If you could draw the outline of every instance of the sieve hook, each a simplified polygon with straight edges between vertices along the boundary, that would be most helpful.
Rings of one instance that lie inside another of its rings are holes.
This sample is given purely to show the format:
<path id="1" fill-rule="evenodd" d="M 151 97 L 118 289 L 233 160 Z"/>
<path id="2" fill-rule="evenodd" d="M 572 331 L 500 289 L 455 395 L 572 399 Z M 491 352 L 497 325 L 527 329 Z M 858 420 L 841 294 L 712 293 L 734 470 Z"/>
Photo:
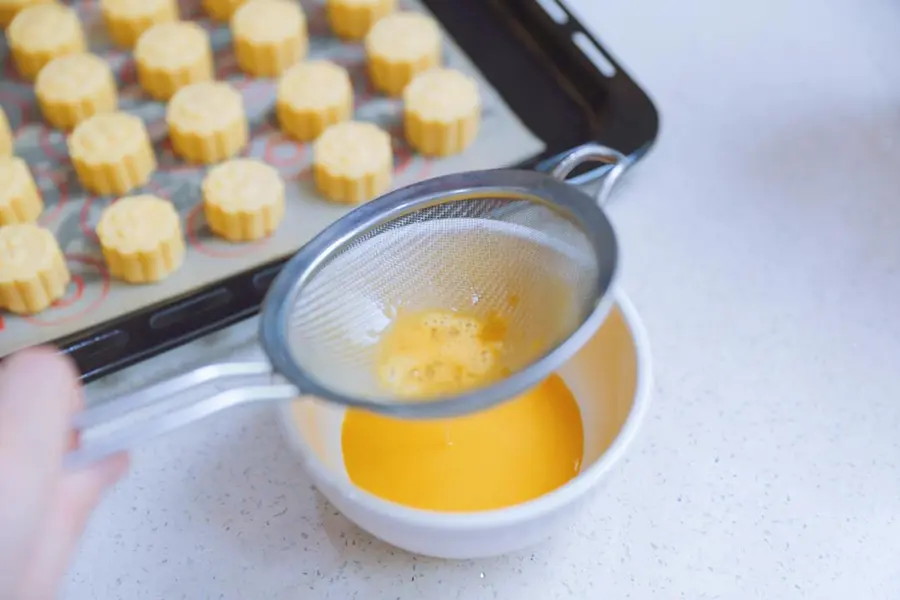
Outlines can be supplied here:
<path id="1" fill-rule="evenodd" d="M 603 145 L 594 143 L 589 143 L 573 149 L 560 160 L 550 171 L 551 176 L 561 181 L 565 181 L 569 174 L 585 162 L 594 161 L 612 165 L 610 171 L 602 178 L 600 186 L 596 196 L 599 206 L 605 206 L 608 202 L 614 188 L 620 178 L 634 162 L 631 158 L 618 151 Z"/>

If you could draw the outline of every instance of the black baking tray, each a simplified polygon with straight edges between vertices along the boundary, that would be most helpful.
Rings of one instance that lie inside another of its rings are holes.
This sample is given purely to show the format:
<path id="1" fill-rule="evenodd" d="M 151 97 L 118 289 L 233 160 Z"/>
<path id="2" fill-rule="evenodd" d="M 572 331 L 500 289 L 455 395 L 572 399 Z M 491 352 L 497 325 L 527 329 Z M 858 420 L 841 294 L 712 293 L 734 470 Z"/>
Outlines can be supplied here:
<path id="1" fill-rule="evenodd" d="M 523 122 L 546 146 L 545 152 L 513 167 L 542 169 L 567 150 L 593 140 L 608 145 L 638 160 L 654 143 L 659 129 L 659 116 L 651 100 L 603 46 L 557 0 L 423 0 L 426 5 Z M 94 380 L 257 314 L 269 286 L 287 258 L 282 258 L 193 292 L 129 314 L 53 342 L 76 361 L 84 381 Z M 602 175 L 603 167 L 577 170 L 573 177 L 580 182 Z"/>

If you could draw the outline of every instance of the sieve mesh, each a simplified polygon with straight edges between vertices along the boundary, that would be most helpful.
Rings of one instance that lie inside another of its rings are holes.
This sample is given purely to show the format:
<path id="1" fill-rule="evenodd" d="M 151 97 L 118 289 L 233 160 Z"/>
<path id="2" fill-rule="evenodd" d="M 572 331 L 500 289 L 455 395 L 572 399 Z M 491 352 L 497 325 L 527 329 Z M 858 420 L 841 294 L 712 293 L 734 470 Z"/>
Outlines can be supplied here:
<path id="1" fill-rule="evenodd" d="M 444 176 L 401 188 L 366 203 L 329 226 L 288 259 L 266 293 L 259 320 L 259 341 L 270 363 L 225 363 L 204 366 L 82 413 L 75 424 L 85 443 L 65 458 L 67 468 L 84 465 L 227 408 L 251 402 L 292 400 L 297 394 L 402 418 L 432 418 L 464 415 L 496 405 L 536 385 L 571 358 L 596 332 L 611 306 L 619 251 L 614 231 L 601 206 L 632 159 L 599 144 L 585 144 L 563 155 L 549 174 L 513 169 L 474 171 Z M 388 365 L 379 365 L 382 335 L 400 310 L 460 311 L 476 317 L 502 319 L 506 325 L 488 332 L 469 319 L 441 315 L 412 329 L 435 347 L 424 363 L 439 375 L 424 382 L 452 384 L 441 388 L 451 397 L 419 398 L 415 392 L 435 389 L 420 385 L 421 361 L 400 344 L 387 350 Z M 562 180 L 576 166 L 590 159 L 613 164 L 601 184 L 597 201 Z M 243 385 L 176 405 L 161 401 L 225 377 L 230 381 L 271 375 L 274 385 Z M 381 366 L 381 377 L 417 388 L 404 399 L 378 392 L 376 371 Z M 455 390 L 455 383 L 477 381 L 488 371 L 492 381 L 479 389 Z M 476 368 L 459 376 L 458 364 L 474 354 Z M 467 356 L 456 362 L 457 354 L 443 363 L 449 345 Z M 504 365 L 493 372 L 497 350 Z M 495 337 L 505 335 L 498 351 Z M 460 334 L 475 331 L 477 339 Z M 147 410 L 158 405 L 167 410 Z"/>
<path id="2" fill-rule="evenodd" d="M 402 401 L 379 387 L 375 377 L 376 348 L 380 338 L 399 310 L 453 310 L 484 318 L 499 316 L 508 324 L 502 363 L 511 373 L 523 369 L 567 339 L 595 309 L 602 293 L 596 247 L 571 212 L 526 194 L 480 196 L 471 193 L 441 199 L 356 234 L 329 253 L 293 297 L 285 335 L 290 355 L 297 366 L 335 394 L 371 402 L 390 403 Z"/>

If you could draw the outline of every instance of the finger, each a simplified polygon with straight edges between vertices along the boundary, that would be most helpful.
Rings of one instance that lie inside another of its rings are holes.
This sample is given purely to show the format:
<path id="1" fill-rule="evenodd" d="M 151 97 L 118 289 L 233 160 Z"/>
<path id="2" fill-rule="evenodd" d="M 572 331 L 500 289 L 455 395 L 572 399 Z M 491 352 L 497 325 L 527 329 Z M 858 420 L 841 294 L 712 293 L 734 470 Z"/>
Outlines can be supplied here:
<path id="1" fill-rule="evenodd" d="M 4 509 L 0 514 L 0 529 L 3 533 L 0 561 L 4 566 L 1 577 L 18 576 L 29 553 L 28 544 L 32 542 L 43 518 L 48 510 L 61 468 L 61 459 L 71 418 L 72 396 L 78 385 L 75 368 L 53 349 L 40 348 L 23 351 L 7 359 L 0 374 L 0 496 Z M 8 581 L 1 581 L 0 590 L 7 589 Z"/>
<path id="2" fill-rule="evenodd" d="M 35 348 L 23 351 L 7 359 L 4 370 L 0 375 L 0 465 L 5 466 L 9 463 L 19 464 L 23 475 L 30 476 L 28 480 L 38 482 L 40 477 L 46 478 L 59 471 L 71 417 L 75 408 L 80 387 L 75 368 L 69 359 L 50 348 Z"/>
<path id="3" fill-rule="evenodd" d="M 84 388 L 79 385 L 72 397 L 71 412 L 74 415 L 82 411 L 85 407 L 84 394 Z M 66 451 L 74 451 L 80 444 L 81 436 L 79 431 L 75 429 L 71 429 L 68 435 L 68 441 L 66 445 Z"/>
<path id="4" fill-rule="evenodd" d="M 99 503 L 104 492 L 124 475 L 128 467 L 128 455 L 122 453 L 107 458 L 85 469 L 64 474 L 58 485 L 54 501 L 41 527 L 40 537 L 41 542 L 32 553 L 20 589 L 25 597 L 52 598 L 56 592 L 56 587 L 65 576 L 74 552 L 93 511 Z"/>

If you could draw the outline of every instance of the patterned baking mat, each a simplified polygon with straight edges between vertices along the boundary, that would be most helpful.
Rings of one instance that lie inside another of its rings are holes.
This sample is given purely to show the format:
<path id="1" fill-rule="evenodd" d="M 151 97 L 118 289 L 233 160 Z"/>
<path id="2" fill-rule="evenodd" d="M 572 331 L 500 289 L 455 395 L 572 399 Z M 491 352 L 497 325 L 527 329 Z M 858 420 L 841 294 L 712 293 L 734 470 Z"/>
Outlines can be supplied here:
<path id="1" fill-rule="evenodd" d="M 113 46 L 106 37 L 96 0 L 74 2 L 90 40 L 91 51 L 105 58 L 116 73 L 120 92 L 120 108 L 144 119 L 155 145 L 160 169 L 142 190 L 172 200 L 180 213 L 189 247 L 184 267 L 159 284 L 136 286 L 112 280 L 105 268 L 94 231 L 101 212 L 115 197 L 89 195 L 80 187 L 67 155 L 65 135 L 44 125 L 31 85 L 18 78 L 4 39 L 0 49 L 0 99 L 16 135 L 15 152 L 29 163 L 47 206 L 39 222 L 53 231 L 66 255 L 73 278 L 65 297 L 42 314 L 26 317 L 0 313 L 0 356 L 21 348 L 54 340 L 165 299 L 182 295 L 226 277 L 293 253 L 324 227 L 347 212 L 350 207 L 329 203 L 316 194 L 310 174 L 311 153 L 309 145 L 296 142 L 282 135 L 273 116 L 275 81 L 249 78 L 240 72 L 231 49 L 231 35 L 227 25 L 207 20 L 197 1 L 181 2 L 181 18 L 195 20 L 209 32 L 215 55 L 217 78 L 231 82 L 242 92 L 251 127 L 251 140 L 243 155 L 262 159 L 278 169 L 287 183 L 287 209 L 284 221 L 272 237 L 255 243 L 231 244 L 215 238 L 207 229 L 200 203 L 200 184 L 207 168 L 184 164 L 174 155 L 167 138 L 164 103 L 149 101 L 138 86 L 132 55 Z M 468 170 L 510 166 L 541 153 L 544 144 L 525 127 L 462 51 L 445 34 L 444 63 L 476 77 L 483 100 L 483 123 L 477 141 L 463 154 L 438 160 L 427 159 L 412 152 L 403 140 L 401 102 L 378 95 L 368 82 L 362 45 L 342 42 L 331 34 L 321 2 L 303 1 L 308 21 L 311 58 L 326 58 L 345 66 L 350 72 L 356 96 L 355 119 L 378 123 L 392 134 L 395 158 L 395 188 L 429 177 Z M 402 9 L 428 12 L 420 3 L 405 0 Z"/>

